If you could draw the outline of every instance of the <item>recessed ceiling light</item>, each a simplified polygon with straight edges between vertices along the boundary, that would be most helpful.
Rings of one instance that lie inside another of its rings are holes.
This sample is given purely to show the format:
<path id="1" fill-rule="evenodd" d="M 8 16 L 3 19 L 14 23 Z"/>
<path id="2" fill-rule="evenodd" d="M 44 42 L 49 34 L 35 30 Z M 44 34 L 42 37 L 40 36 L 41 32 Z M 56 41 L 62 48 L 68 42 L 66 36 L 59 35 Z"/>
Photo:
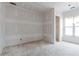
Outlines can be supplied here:
<path id="1" fill-rule="evenodd" d="M 68 4 L 68 6 L 71 6 L 71 4 Z"/>

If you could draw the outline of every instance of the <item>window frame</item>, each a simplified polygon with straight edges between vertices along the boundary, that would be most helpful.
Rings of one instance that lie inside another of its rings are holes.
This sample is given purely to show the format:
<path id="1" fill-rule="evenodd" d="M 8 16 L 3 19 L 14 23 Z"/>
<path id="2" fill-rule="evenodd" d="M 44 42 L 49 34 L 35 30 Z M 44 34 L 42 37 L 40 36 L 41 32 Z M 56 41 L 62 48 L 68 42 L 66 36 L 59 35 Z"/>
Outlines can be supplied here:
<path id="1" fill-rule="evenodd" d="M 63 24 L 63 34 L 64 36 L 70 36 L 70 35 L 67 35 L 65 34 L 65 28 L 67 28 L 67 27 L 74 27 L 72 28 L 72 31 L 73 32 L 71 36 L 73 36 L 73 37 L 79 37 L 79 36 L 77 36 L 75 34 L 76 31 L 75 30 L 76 30 L 76 27 L 79 27 L 79 26 L 75 26 L 75 17 L 77 17 L 77 16 L 65 17 L 63 22 L 64 24 Z M 65 26 L 65 20 L 66 18 L 72 18 L 73 22 L 72 26 Z M 78 16 L 79 17 L 79 16 Z"/>

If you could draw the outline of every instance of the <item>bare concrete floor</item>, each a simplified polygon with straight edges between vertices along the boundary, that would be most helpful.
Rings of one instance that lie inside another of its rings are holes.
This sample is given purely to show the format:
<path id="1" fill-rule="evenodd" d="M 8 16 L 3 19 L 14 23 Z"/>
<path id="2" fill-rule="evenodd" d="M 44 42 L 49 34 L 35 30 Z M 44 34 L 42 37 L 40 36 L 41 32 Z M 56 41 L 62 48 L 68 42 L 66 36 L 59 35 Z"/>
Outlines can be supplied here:
<path id="1" fill-rule="evenodd" d="M 42 41 L 36 41 L 38 42 L 33 42 L 25 44 L 17 45 L 18 46 L 7 47 L 3 49 L 2 57 L 3 56 L 79 56 L 79 45 L 74 44 L 70 43 L 64 42 L 58 44 L 52 45 L 54 44 L 50 44 L 46 42 Z"/>

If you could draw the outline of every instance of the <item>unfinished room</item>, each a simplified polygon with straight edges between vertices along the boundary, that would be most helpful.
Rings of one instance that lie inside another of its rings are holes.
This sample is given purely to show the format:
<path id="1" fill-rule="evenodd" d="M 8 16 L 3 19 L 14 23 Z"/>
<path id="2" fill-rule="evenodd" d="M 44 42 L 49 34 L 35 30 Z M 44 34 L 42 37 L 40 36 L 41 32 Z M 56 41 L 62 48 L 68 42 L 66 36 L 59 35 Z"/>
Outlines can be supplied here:
<path id="1" fill-rule="evenodd" d="M 0 56 L 79 56 L 79 2 L 0 2 Z"/>

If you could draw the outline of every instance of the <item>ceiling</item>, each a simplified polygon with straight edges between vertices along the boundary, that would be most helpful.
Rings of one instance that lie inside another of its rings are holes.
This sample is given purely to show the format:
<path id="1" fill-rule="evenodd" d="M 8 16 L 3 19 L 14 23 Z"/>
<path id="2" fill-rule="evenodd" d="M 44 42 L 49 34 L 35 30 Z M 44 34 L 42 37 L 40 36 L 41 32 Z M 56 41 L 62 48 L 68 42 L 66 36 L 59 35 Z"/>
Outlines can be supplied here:
<path id="1" fill-rule="evenodd" d="M 39 11 L 43 12 L 49 10 L 51 8 L 55 8 L 55 11 L 61 13 L 75 9 L 79 8 L 79 3 L 77 2 L 15 2 L 17 5 L 22 7 L 26 9 L 27 8 L 33 9 Z M 76 7 L 74 8 L 70 9 L 72 8 L 70 7 Z M 69 6 L 68 7 L 68 5 L 69 5 Z"/>

